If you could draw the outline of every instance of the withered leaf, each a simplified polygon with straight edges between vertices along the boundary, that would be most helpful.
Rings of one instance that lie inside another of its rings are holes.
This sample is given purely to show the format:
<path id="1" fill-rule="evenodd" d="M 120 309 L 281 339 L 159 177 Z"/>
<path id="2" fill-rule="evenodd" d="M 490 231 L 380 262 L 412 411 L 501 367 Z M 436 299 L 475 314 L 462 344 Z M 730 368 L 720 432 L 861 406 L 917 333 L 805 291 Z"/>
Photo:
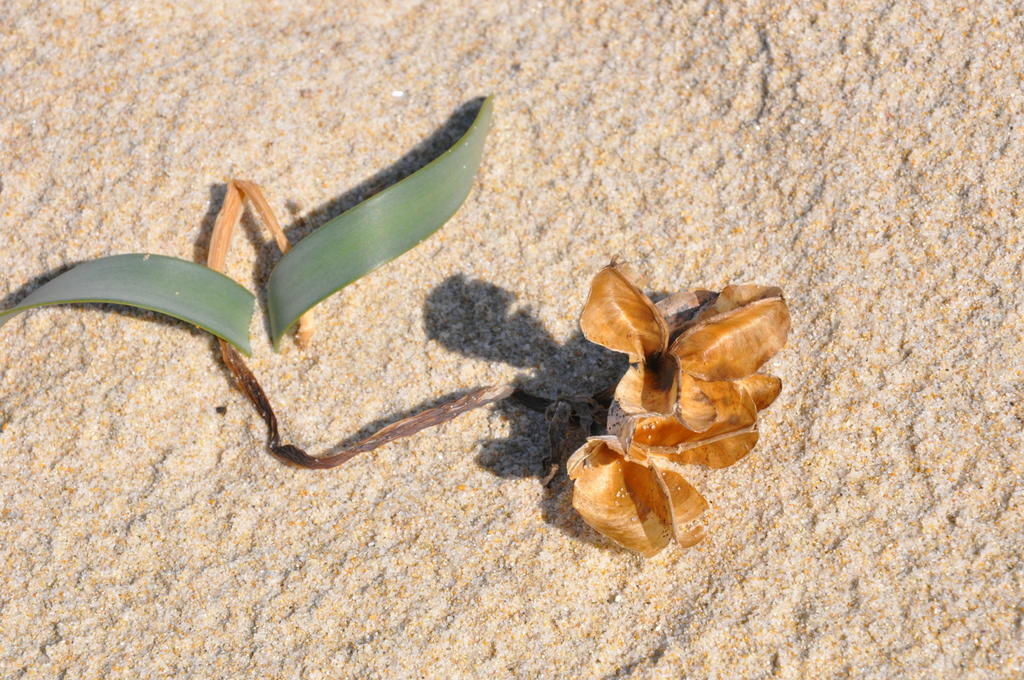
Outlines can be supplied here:
<path id="1" fill-rule="evenodd" d="M 323 457 L 313 457 L 294 445 L 282 444 L 276 415 L 263 389 L 240 355 L 227 343 L 221 339 L 220 346 L 222 358 L 234 378 L 236 385 L 251 402 L 268 427 L 268 446 L 274 455 L 306 468 L 324 469 L 338 466 L 360 453 L 369 451 L 397 439 L 409 436 L 422 430 L 451 420 L 465 412 L 510 397 L 515 390 L 511 385 L 490 386 L 476 389 L 462 396 L 398 421 L 345 449 Z M 207 265 L 218 271 L 224 271 L 227 251 L 234 228 L 241 216 L 243 196 L 251 201 L 265 222 L 283 253 L 288 251 L 289 244 L 260 188 L 251 182 L 235 180 L 228 184 L 225 200 L 215 222 Z M 306 312 L 299 320 L 299 345 L 306 345 L 314 328 L 310 312 Z"/>

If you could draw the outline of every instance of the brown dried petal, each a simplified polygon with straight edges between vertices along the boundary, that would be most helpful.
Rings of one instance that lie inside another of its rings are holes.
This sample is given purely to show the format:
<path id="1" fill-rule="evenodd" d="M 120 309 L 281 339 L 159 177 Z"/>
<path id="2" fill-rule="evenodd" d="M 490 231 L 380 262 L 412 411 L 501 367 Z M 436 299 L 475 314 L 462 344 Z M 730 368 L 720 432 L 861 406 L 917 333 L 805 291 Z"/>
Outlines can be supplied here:
<path id="1" fill-rule="evenodd" d="M 730 410 L 729 404 L 734 404 L 741 400 L 740 393 L 731 381 L 708 381 L 700 380 L 684 372 L 680 372 L 678 382 L 678 417 L 686 427 L 695 432 L 705 432 L 716 422 L 719 409 Z"/>
<path id="2" fill-rule="evenodd" d="M 595 438 L 590 440 L 573 455 L 568 464 L 570 478 L 574 480 L 572 504 L 587 524 L 605 536 L 622 546 L 648 556 L 654 555 L 667 544 L 671 536 L 668 504 L 651 470 L 643 466 L 625 460 L 607 438 Z"/>
<path id="3" fill-rule="evenodd" d="M 788 310 L 783 298 L 767 298 L 710 318 L 689 329 L 674 342 L 670 352 L 678 359 L 681 370 L 703 380 L 735 380 L 752 374 L 784 346 L 790 325 Z"/>
<path id="4" fill-rule="evenodd" d="M 639 365 L 629 367 L 617 386 L 614 397 L 624 412 L 629 415 L 649 413 L 669 414 L 674 411 L 678 387 L 676 378 L 678 371 L 674 358 L 666 354 L 651 366 Z"/>
<path id="5" fill-rule="evenodd" d="M 714 416 L 704 431 L 696 431 L 688 427 L 676 417 L 668 416 L 637 417 L 633 432 L 631 442 L 647 447 L 676 447 L 682 444 L 690 444 L 739 430 L 744 430 L 752 427 L 756 420 L 756 406 L 750 394 L 729 381 L 701 382 L 702 392 L 708 399 L 714 410 Z"/>
<path id="6" fill-rule="evenodd" d="M 699 524 L 689 527 L 685 527 L 674 533 L 677 542 L 681 548 L 689 548 L 701 542 L 706 536 L 706 530 L 703 524 Z"/>
<path id="7" fill-rule="evenodd" d="M 710 291 L 699 289 L 672 294 L 656 303 L 656 307 L 665 319 L 669 332 L 670 337 L 683 329 L 696 318 L 704 305 L 715 299 L 716 294 Z"/>
<path id="8" fill-rule="evenodd" d="M 701 541 L 706 534 L 703 525 L 690 526 L 708 507 L 706 500 L 683 476 L 672 470 L 655 465 L 651 467 L 659 483 L 669 502 L 669 509 L 674 537 L 681 547 L 689 547 Z"/>
<path id="9" fill-rule="evenodd" d="M 683 464 L 696 464 L 703 465 L 713 468 L 722 468 L 730 466 L 744 457 L 756 444 L 759 435 L 755 429 L 737 434 L 726 435 L 721 438 L 707 442 L 699 442 L 695 444 L 682 444 L 674 451 L 670 448 L 645 448 L 645 452 L 652 457 L 662 457 L 672 462 Z"/>
<path id="10" fill-rule="evenodd" d="M 765 409 L 775 400 L 781 391 L 782 381 L 778 377 L 766 374 L 754 374 L 735 381 L 736 384 L 746 390 L 752 397 L 758 411 Z"/>
<path id="11" fill-rule="evenodd" d="M 588 438 L 584 444 L 572 454 L 566 462 L 567 473 L 570 479 L 575 479 L 577 472 L 595 451 L 603 446 L 604 447 L 621 456 L 624 452 L 620 441 L 616 437 L 609 435 L 597 436 Z"/>
<path id="12" fill-rule="evenodd" d="M 640 362 L 651 356 L 664 352 L 668 342 L 668 330 L 664 319 L 653 303 L 628 277 L 618 265 L 612 264 L 601 270 L 594 278 L 580 321 L 581 330 L 588 340 L 612 350 L 628 354 L 632 363 Z"/>
<path id="13" fill-rule="evenodd" d="M 720 293 L 714 304 L 715 310 L 719 313 L 725 313 L 763 299 L 772 298 L 781 298 L 783 294 L 781 288 L 773 286 L 762 286 L 753 284 L 727 285 Z"/>
<path id="14" fill-rule="evenodd" d="M 691 326 L 759 300 L 764 299 L 783 296 L 781 288 L 772 286 L 761 286 L 753 284 L 727 285 L 720 293 L 714 294 L 711 300 L 702 305 L 695 315 Z"/>

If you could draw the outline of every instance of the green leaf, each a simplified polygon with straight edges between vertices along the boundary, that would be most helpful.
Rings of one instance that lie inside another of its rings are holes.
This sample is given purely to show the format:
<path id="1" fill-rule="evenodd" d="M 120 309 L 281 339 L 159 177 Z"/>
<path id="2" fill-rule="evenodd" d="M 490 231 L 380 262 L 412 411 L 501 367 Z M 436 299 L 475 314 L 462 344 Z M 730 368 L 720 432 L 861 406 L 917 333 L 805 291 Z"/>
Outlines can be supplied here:
<path id="1" fill-rule="evenodd" d="M 481 159 L 485 138 L 491 123 L 493 102 L 491 97 L 485 99 L 471 127 L 454 145 L 433 161 L 408 177 L 364 201 L 330 221 L 301 241 L 281 258 L 268 280 L 268 307 L 273 345 L 276 350 L 283 336 L 305 312 L 335 292 L 415 246 L 441 227 L 460 207 L 468 194 Z"/>
<path id="2" fill-rule="evenodd" d="M 98 302 L 121 304 L 159 312 L 195 325 L 229 342 L 247 355 L 251 353 L 248 330 L 255 299 L 251 293 L 231 279 L 203 265 L 165 256 L 146 254 L 124 254 L 96 259 L 79 264 L 42 285 L 14 307 L 0 312 L 0 327 L 20 311 L 40 306 L 73 303 Z"/>

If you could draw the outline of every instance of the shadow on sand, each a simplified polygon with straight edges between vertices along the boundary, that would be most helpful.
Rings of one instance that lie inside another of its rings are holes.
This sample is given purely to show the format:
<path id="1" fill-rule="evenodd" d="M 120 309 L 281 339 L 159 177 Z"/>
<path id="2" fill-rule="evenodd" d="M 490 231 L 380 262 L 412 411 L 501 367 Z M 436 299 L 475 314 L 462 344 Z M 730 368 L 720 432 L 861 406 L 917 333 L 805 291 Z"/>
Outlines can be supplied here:
<path id="1" fill-rule="evenodd" d="M 559 344 L 526 309 L 512 310 L 515 296 L 500 287 L 459 274 L 449 278 L 430 292 L 425 305 L 424 320 L 428 336 L 450 350 L 468 357 L 505 363 L 528 371 L 513 381 L 518 390 L 545 400 L 594 395 L 614 384 L 625 370 L 625 358 L 591 343 L 577 330 L 566 343 Z M 550 452 L 548 423 L 544 415 L 524 407 L 522 403 L 510 399 L 496 405 L 495 410 L 511 424 L 511 431 L 506 438 L 483 440 L 476 460 L 481 467 L 502 478 L 536 477 L 539 484 L 548 471 L 546 463 Z M 585 525 L 570 505 L 570 486 L 563 469 L 544 489 L 541 507 L 544 520 L 575 538 L 603 547 L 611 545 Z M 582 443 L 584 435 L 577 435 L 568 445 L 570 450 Z"/>

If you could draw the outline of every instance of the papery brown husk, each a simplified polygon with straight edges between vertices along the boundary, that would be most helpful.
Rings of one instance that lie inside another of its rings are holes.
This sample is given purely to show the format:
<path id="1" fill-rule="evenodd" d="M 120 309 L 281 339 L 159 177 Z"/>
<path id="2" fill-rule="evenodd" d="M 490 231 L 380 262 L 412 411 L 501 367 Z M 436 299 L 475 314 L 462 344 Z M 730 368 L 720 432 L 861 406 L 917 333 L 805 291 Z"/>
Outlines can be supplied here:
<path id="1" fill-rule="evenodd" d="M 758 442 L 757 413 L 771 404 L 781 391 L 781 379 L 756 371 L 785 344 L 791 321 L 780 288 L 754 285 L 728 286 L 719 294 L 701 290 L 678 293 L 654 305 L 614 262 L 596 275 L 580 323 L 586 338 L 611 349 L 629 354 L 632 364 L 617 386 L 609 412 L 609 436 L 589 439 L 570 459 L 569 475 L 574 482 L 573 504 L 588 524 L 620 545 L 649 556 L 667 544 L 669 532 L 683 548 L 695 544 L 704 537 L 704 528 L 693 524 L 708 505 L 675 466 L 693 464 L 719 469 L 734 464 L 748 454 Z M 659 314 L 651 318 L 652 306 Z"/>
<path id="2" fill-rule="evenodd" d="M 619 267 L 613 265 L 602 269 L 595 277 L 580 320 L 581 330 L 589 340 L 613 350 L 628 354 L 631 362 L 635 363 L 664 352 L 668 341 L 668 328 L 660 312 Z"/>
<path id="3" fill-rule="evenodd" d="M 567 467 L 569 476 L 574 481 L 573 506 L 590 526 L 617 543 L 647 556 L 655 554 L 667 544 L 671 536 L 671 530 L 667 523 L 668 508 L 654 479 L 644 484 L 647 468 L 627 460 L 617 451 L 615 442 L 596 438 L 590 440 L 571 458 Z M 632 491 L 639 488 L 640 499 L 634 498 Z"/>
<path id="4" fill-rule="evenodd" d="M 780 297 L 759 300 L 711 317 L 698 323 L 677 338 L 669 351 L 678 361 L 681 370 L 697 378 L 708 381 L 741 379 L 754 373 L 784 346 L 790 326 L 790 319 L 784 300 Z"/>
<path id="5" fill-rule="evenodd" d="M 652 556 L 661 550 L 673 536 L 682 545 L 692 545 L 703 538 L 703 528 L 692 526 L 692 522 L 707 508 L 706 502 L 696 489 L 674 470 L 634 462 L 625 458 L 616 437 L 597 437 L 591 439 L 573 455 L 568 464 L 569 477 L 574 481 L 573 506 L 591 527 L 620 545 L 646 556 Z"/>

